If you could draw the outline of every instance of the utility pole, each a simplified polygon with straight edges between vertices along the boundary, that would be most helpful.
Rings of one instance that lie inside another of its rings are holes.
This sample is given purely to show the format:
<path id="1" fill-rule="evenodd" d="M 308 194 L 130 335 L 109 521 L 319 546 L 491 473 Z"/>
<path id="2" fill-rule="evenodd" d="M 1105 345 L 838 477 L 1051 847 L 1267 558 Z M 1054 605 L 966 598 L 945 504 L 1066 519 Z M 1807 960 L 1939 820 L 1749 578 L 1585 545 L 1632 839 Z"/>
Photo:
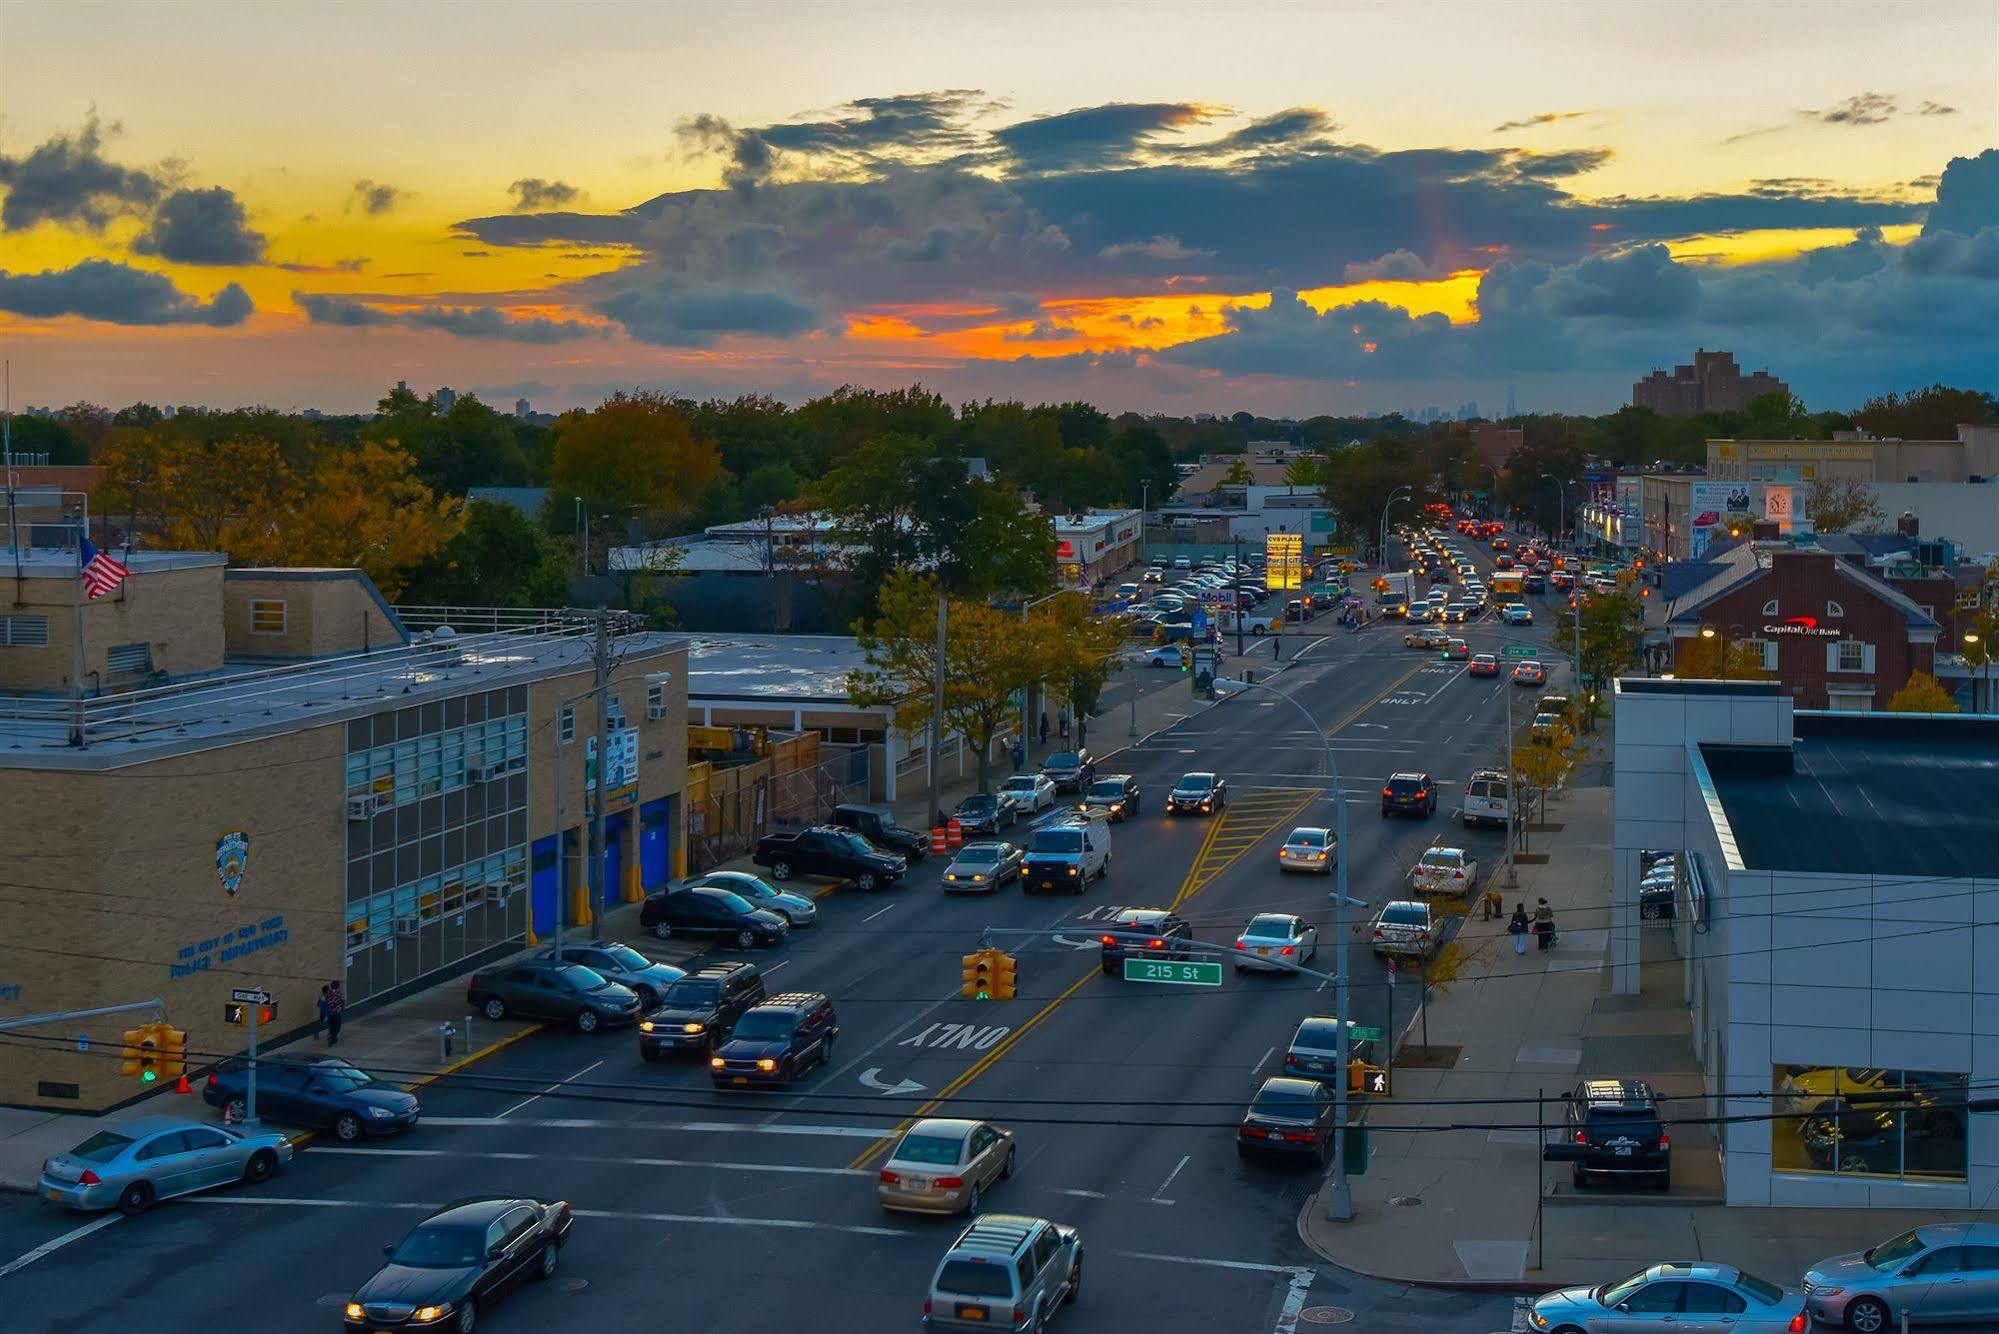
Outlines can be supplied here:
<path id="1" fill-rule="evenodd" d="M 605 840 L 605 810 L 610 789 L 609 760 L 609 657 L 608 610 L 600 606 L 596 613 L 594 655 L 594 687 L 596 699 L 596 798 L 591 815 L 591 854 L 594 903 L 591 914 L 591 940 L 601 940 L 603 908 L 610 889 L 605 882 L 608 870 Z"/>
<path id="2" fill-rule="evenodd" d="M 1149 477 L 1141 480 L 1142 495 L 1140 539 L 1140 556 L 1142 565 L 1147 563 L 1148 549 L 1147 529 L 1149 517 Z"/>
<path id="3" fill-rule="evenodd" d="M 1515 744 L 1515 729 L 1513 707 L 1514 689 L 1510 680 L 1503 680 L 1502 689 L 1506 702 L 1507 771 L 1505 788 L 1507 820 L 1507 887 L 1514 888 L 1518 885 L 1515 855 L 1517 836 L 1515 814 L 1517 791 Z"/>
<path id="4" fill-rule="evenodd" d="M 553 729 L 555 745 L 551 746 L 554 814 L 555 868 L 555 905 L 553 950 L 558 961 L 563 957 L 562 933 L 566 915 L 566 843 L 563 807 L 563 748 L 561 732 L 561 717 L 564 709 L 574 707 L 572 701 L 558 701 Z M 532 908 L 530 900 L 530 926 L 532 918 Z"/>
<path id="5" fill-rule="evenodd" d="M 933 817 L 941 813 L 941 784 L 942 744 L 944 733 L 944 704 L 947 615 L 947 600 L 941 590 L 938 595 L 931 734 L 929 800 L 930 813 Z"/>
<path id="6" fill-rule="evenodd" d="M 1233 613 L 1235 622 L 1236 644 L 1236 652 L 1239 659 L 1244 653 L 1244 645 L 1243 638 L 1245 613 L 1243 604 L 1241 575 L 1242 557 L 1242 540 L 1239 535 L 1234 538 L 1235 557 L 1233 578 Z"/>

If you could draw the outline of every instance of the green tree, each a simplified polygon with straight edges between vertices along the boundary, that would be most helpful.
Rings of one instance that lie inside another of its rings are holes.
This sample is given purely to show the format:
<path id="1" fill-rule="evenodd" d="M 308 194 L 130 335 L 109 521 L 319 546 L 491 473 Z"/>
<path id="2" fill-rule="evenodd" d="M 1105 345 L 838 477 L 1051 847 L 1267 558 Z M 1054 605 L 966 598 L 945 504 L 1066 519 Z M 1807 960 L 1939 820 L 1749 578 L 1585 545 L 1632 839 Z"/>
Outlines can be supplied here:
<path id="1" fill-rule="evenodd" d="M 10 425 L 12 449 L 20 455 L 47 454 L 51 465 L 79 465 L 89 462 L 89 452 L 84 442 L 60 420 L 49 418 L 14 416 Z"/>
<path id="2" fill-rule="evenodd" d="M 1617 592 L 1577 597 L 1574 609 L 1564 609 L 1558 614 L 1551 644 L 1559 652 L 1577 643 L 1577 622 L 1580 618 L 1580 670 L 1586 681 L 1577 683 L 1586 693 L 1586 701 L 1602 691 L 1610 678 L 1638 660 L 1639 633 L 1643 624 L 1643 600 L 1627 586 Z M 1593 705 L 1584 715 L 1584 726 L 1589 726 L 1594 713 Z"/>
<path id="3" fill-rule="evenodd" d="M 1856 528 L 1866 531 L 1877 531 L 1887 519 L 1869 482 L 1849 477 L 1819 477 L 1807 486 L 1801 505 L 1816 532 L 1837 533 Z"/>
<path id="4" fill-rule="evenodd" d="M 550 483 L 552 520 L 572 524 L 573 507 L 562 502 L 580 496 L 587 514 L 622 516 L 636 512 L 669 526 L 685 518 L 720 473 L 719 457 L 713 445 L 696 437 L 678 407 L 663 396 L 649 392 L 618 393 L 591 412 L 567 414 L 556 427 Z"/>
<path id="5" fill-rule="evenodd" d="M 1321 490 L 1327 506 L 1337 517 L 1343 529 L 1371 549 L 1375 545 L 1385 505 L 1399 488 L 1410 487 L 1409 498 L 1399 502 L 1390 522 L 1421 512 L 1421 506 L 1433 499 L 1431 478 L 1404 441 L 1388 437 L 1332 452 L 1326 457 L 1322 473 Z"/>
<path id="6" fill-rule="evenodd" d="M 1805 438 L 1806 433 L 1812 429 L 1812 420 L 1802 400 L 1786 392 L 1773 391 L 1758 396 L 1750 401 L 1741 412 L 1738 427 L 1739 438 L 1769 440 Z"/>
<path id="7" fill-rule="evenodd" d="M 1314 490 L 1319 486 L 1323 467 L 1323 460 L 1317 455 L 1298 455 L 1287 461 L 1284 473 L 1285 484 L 1293 495 L 1301 488 Z"/>
<path id="8" fill-rule="evenodd" d="M 1961 712 L 1953 697 L 1934 676 L 1918 671 L 1912 673 L 1908 681 L 1885 704 L 1886 711 L 1900 713 L 1953 714 Z"/>
<path id="9" fill-rule="evenodd" d="M 1008 595 L 1026 598 L 1042 594 L 1054 586 L 1056 569 L 1053 519 L 1029 507 L 1019 491 L 1002 480 L 975 479 L 965 483 L 971 499 L 971 511 L 945 562 L 944 573 L 950 588 L 963 595 L 977 597 Z"/>
<path id="10" fill-rule="evenodd" d="M 1955 440 L 1958 424 L 1989 424 L 1999 417 L 1999 404 L 1991 394 L 1973 390 L 1949 388 L 1939 383 L 1902 395 L 1893 393 L 1868 399 L 1853 416 L 1859 427 L 1876 438 L 1897 438 L 1907 440 Z"/>
<path id="11" fill-rule="evenodd" d="M 1166 503 L 1177 488 L 1179 478 L 1170 449 L 1161 433 L 1149 424 L 1121 424 L 1103 445 L 1104 452 L 1116 462 L 1122 478 L 1118 499 L 1130 503 L 1148 500 L 1153 505 Z"/>
<path id="12" fill-rule="evenodd" d="M 542 527 L 509 505 L 474 500 L 465 507 L 463 526 L 436 554 L 411 571 L 404 600 L 415 604 L 492 607 L 543 607 L 564 605 L 568 597 L 569 556 Z"/>
<path id="13" fill-rule="evenodd" d="M 471 393 L 465 393 L 445 412 L 439 413 L 428 403 L 381 417 L 361 430 L 359 438 L 403 449 L 415 459 L 420 476 L 437 491 L 462 495 L 474 486 L 524 486 L 530 475 L 530 461 L 519 443 L 512 420 L 501 416 Z M 399 400 L 394 390 L 385 402 L 413 399 L 406 391 Z"/>
<path id="14" fill-rule="evenodd" d="M 1042 644 L 1048 653 L 1043 674 L 1069 706 L 1077 722 L 1077 745 L 1086 745 L 1088 718 L 1096 713 L 1101 695 L 1126 636 L 1123 618 L 1094 615 L 1089 600 L 1077 593 L 1065 592 L 1031 609 L 1027 634 Z"/>
<path id="15" fill-rule="evenodd" d="M 856 586 L 868 595 L 880 591 L 892 572 L 925 568 L 947 559 L 963 526 L 970 502 L 965 466 L 957 454 L 924 437 L 901 433 L 877 435 L 856 446 L 843 463 L 820 481 L 820 497 L 833 520 Z"/>
<path id="16" fill-rule="evenodd" d="M 1237 458 L 1229 466 L 1220 479 L 1221 484 L 1227 486 L 1247 486 L 1253 484 L 1254 476 L 1245 459 Z"/>

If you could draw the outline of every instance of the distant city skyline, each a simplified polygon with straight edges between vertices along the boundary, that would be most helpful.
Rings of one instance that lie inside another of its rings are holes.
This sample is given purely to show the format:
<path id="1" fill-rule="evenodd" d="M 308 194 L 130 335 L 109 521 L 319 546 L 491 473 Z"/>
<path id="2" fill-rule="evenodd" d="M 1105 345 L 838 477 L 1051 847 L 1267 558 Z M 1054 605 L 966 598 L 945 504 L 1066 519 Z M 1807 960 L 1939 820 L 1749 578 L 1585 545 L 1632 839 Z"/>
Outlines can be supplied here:
<path id="1" fill-rule="evenodd" d="M 1883 7 L 1747 3 L 1694 11 L 1727 18 L 1726 43 L 1676 3 L 1621 3 L 1609 28 L 1586 3 L 1438 4 L 1417 36 L 1396 8 L 1354 3 L 1184 7 L 970 3 L 579 7 L 552 33 L 528 6 L 61 4 L 20 0 L 0 10 L 0 43 L 41 57 L 10 66 L 0 143 L 0 333 L 21 398 L 365 410 L 398 377 L 558 411 L 627 387 L 803 399 L 845 384 L 926 384 L 952 398 L 1088 399 L 1110 410 L 1352 414 L 1506 401 L 1600 413 L 1628 400 L 1633 381 L 1706 345 L 1774 369 L 1815 408 L 1942 379 L 1992 389 L 1999 330 L 1999 6 L 1947 0 Z M 300 78 L 310 66 L 368 71 L 360 81 Z"/>

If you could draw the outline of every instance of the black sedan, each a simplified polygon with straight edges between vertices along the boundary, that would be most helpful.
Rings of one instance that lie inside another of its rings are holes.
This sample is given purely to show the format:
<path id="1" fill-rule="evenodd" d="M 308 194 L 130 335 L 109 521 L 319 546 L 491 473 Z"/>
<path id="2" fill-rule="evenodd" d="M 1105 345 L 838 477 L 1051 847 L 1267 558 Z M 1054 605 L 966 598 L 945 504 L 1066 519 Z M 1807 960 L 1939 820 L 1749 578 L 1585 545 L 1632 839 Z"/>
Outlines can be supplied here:
<path id="1" fill-rule="evenodd" d="M 488 1019 L 497 1021 L 510 1015 L 573 1022 L 580 1031 L 588 1033 L 637 1021 L 642 1006 L 635 992 L 581 965 L 552 959 L 528 959 L 474 974 L 468 985 L 468 1002 Z"/>
<path id="2" fill-rule="evenodd" d="M 1331 1158 L 1336 1103 L 1324 1083 L 1282 1076 L 1266 1079 L 1246 1111 L 1237 1133 L 1237 1146 L 1240 1156 L 1268 1155 L 1324 1164 Z"/>
<path id="3" fill-rule="evenodd" d="M 745 950 L 760 945 L 774 946 L 785 942 L 790 927 L 784 916 L 758 908 L 734 891 L 695 885 L 651 897 L 645 903 L 642 924 L 649 930 L 662 923 L 673 933 L 717 936 Z"/>
<path id="4" fill-rule="evenodd" d="M 334 1057 L 277 1056 L 261 1058 L 258 1064 L 258 1113 L 262 1119 L 332 1131 L 342 1142 L 398 1132 L 415 1125 L 419 1115 L 418 1101 L 412 1094 L 377 1081 L 362 1070 Z M 222 1110 L 227 1121 L 239 1124 L 248 1119 L 247 1062 L 238 1057 L 223 1060 L 207 1078 L 203 1101 Z"/>
<path id="5" fill-rule="evenodd" d="M 1119 823 L 1141 812 L 1141 789 L 1136 779 L 1128 774 L 1101 775 L 1089 785 L 1084 797 L 1086 806 L 1101 807 L 1108 811 L 1111 823 Z"/>
<path id="6" fill-rule="evenodd" d="M 1227 782 L 1220 775 L 1210 772 L 1194 772 L 1183 775 L 1168 795 L 1166 805 L 1168 815 L 1187 813 L 1211 814 L 1227 808 Z"/>
<path id="7" fill-rule="evenodd" d="M 1183 959 L 1193 954 L 1186 943 L 1192 940 L 1190 923 L 1168 910 L 1143 908 L 1121 908 L 1108 923 L 1100 939 L 1100 965 L 1104 974 L 1121 974 L 1124 958 Z"/>
<path id="8" fill-rule="evenodd" d="M 450 1330 L 468 1334 L 485 1310 L 523 1279 L 545 1280 L 555 1275 L 563 1245 L 574 1223 L 568 1203 L 515 1198 L 483 1198 L 458 1202 L 423 1220 L 396 1245 L 383 1248 L 389 1260 L 344 1306 L 345 1328 L 350 1334 L 397 1330 Z"/>
<path id="9" fill-rule="evenodd" d="M 1019 817 L 1019 807 L 1010 796 L 982 793 L 968 797 L 958 805 L 952 816 L 960 822 L 961 831 L 966 834 L 983 833 L 997 834 L 1015 823 Z"/>

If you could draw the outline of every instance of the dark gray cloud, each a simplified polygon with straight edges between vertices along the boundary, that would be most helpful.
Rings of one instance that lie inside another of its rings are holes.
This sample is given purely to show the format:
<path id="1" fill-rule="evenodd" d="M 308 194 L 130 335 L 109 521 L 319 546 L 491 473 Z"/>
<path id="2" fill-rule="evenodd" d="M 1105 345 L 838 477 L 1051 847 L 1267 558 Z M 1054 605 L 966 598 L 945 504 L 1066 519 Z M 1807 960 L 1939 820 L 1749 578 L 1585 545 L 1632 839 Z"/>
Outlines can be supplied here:
<path id="1" fill-rule="evenodd" d="M 1175 236 L 1159 235 L 1144 241 L 1119 242 L 1105 247 L 1097 252 L 1099 258 L 1114 261 L 1133 259 L 1172 265 L 1183 264 L 1189 261 L 1212 256 L 1213 252 L 1195 249 L 1184 245 Z"/>
<path id="2" fill-rule="evenodd" d="M 113 261 L 92 259 L 67 269 L 18 274 L 0 271 L 0 309 L 33 318 L 70 316 L 123 325 L 200 325 L 224 328 L 242 323 L 254 308 L 242 286 L 230 282 L 206 302 L 182 292 L 169 278 Z"/>
<path id="3" fill-rule="evenodd" d="M 1884 123 L 1893 118 L 1901 111 L 1898 100 L 1890 95 L 1868 92 L 1854 95 L 1825 108 L 1801 111 L 1799 115 L 1828 124 L 1864 126 Z"/>
<path id="4" fill-rule="evenodd" d="M 364 178 L 355 182 L 349 200 L 349 208 L 359 208 L 368 215 L 375 216 L 389 213 L 407 197 L 406 192 L 394 186 Z"/>
<path id="5" fill-rule="evenodd" d="M 1587 111 L 1557 112 L 1540 113 L 1516 120 L 1505 121 L 1494 127 L 1491 132 L 1497 134 L 1521 130 L 1542 128 L 1547 126 L 1581 118 L 1591 114 Z"/>
<path id="6" fill-rule="evenodd" d="M 1102 170 L 1131 164 L 1142 149 L 1157 143 L 1160 137 L 1215 118 L 1216 110 L 1194 103 L 1110 103 L 1027 120 L 993 130 L 991 138 L 1015 169 L 1031 172 L 1064 172 Z"/>
<path id="7" fill-rule="evenodd" d="M 221 187 L 179 189 L 166 197 L 155 211 L 148 229 L 133 241 L 133 251 L 187 265 L 245 265 L 258 263 L 265 254 L 266 236 L 250 227 L 244 206 L 231 190 Z"/>
<path id="8" fill-rule="evenodd" d="M 1407 249 L 1397 249 L 1372 260 L 1347 263 L 1342 274 L 1346 282 L 1387 281 L 1419 281 L 1445 276 L 1419 256 Z"/>
<path id="9" fill-rule="evenodd" d="M 596 301 L 596 310 L 620 324 L 631 337 L 643 342 L 672 347 L 706 347 L 723 335 L 746 335 L 786 338 L 806 333 L 820 323 L 817 307 L 786 292 L 770 288 L 728 287 L 686 281 L 670 275 L 652 273 L 625 278 L 618 289 Z"/>
<path id="10" fill-rule="evenodd" d="M 142 211 L 157 201 L 167 186 L 159 175 L 145 169 L 124 167 L 105 159 L 102 150 L 107 130 L 93 112 L 75 134 L 57 134 L 20 156 L 0 155 L 0 185 L 6 188 L 5 200 L 0 202 L 0 229 L 21 230 L 45 221 L 100 230 L 115 216 Z"/>
<path id="11" fill-rule="evenodd" d="M 1957 114 L 1958 109 L 1953 106 L 1929 100 L 1924 100 L 1918 105 L 1916 115 L 1927 117 L 1943 116 Z"/>
<path id="12" fill-rule="evenodd" d="M 1925 221 L 1925 233 L 1944 232 L 1972 234 L 1988 227 L 1999 226 L 1999 149 L 1988 148 L 1974 157 L 1955 157 L 1947 164 L 1936 186 L 1936 201 Z"/>
<path id="13" fill-rule="evenodd" d="M 311 263 L 299 261 L 277 263 L 272 266 L 281 270 L 298 274 L 325 274 L 362 271 L 369 262 L 366 257 L 348 257 L 324 263 Z"/>
<path id="14" fill-rule="evenodd" d="M 536 212 L 553 207 L 559 208 L 574 202 L 580 197 L 580 190 L 564 181 L 538 178 L 520 178 L 509 185 L 509 193 L 514 196 L 514 210 L 521 212 Z"/>
<path id="15" fill-rule="evenodd" d="M 607 333 L 603 326 L 578 321 L 557 321 L 544 318 L 516 319 L 503 310 L 492 306 L 451 307 L 439 306 L 405 310 L 386 310 L 367 302 L 325 294 L 293 292 L 293 298 L 311 322 L 349 328 L 379 328 L 390 327 L 439 330 L 462 337 L 533 344 L 548 344 L 602 337 Z"/>
<path id="16" fill-rule="evenodd" d="M 1246 154 L 1266 154 L 1303 151 L 1330 146 L 1338 125 L 1324 112 L 1315 108 L 1292 108 L 1256 120 L 1215 140 L 1177 146 L 1172 149 L 1172 155 L 1221 161 Z"/>

